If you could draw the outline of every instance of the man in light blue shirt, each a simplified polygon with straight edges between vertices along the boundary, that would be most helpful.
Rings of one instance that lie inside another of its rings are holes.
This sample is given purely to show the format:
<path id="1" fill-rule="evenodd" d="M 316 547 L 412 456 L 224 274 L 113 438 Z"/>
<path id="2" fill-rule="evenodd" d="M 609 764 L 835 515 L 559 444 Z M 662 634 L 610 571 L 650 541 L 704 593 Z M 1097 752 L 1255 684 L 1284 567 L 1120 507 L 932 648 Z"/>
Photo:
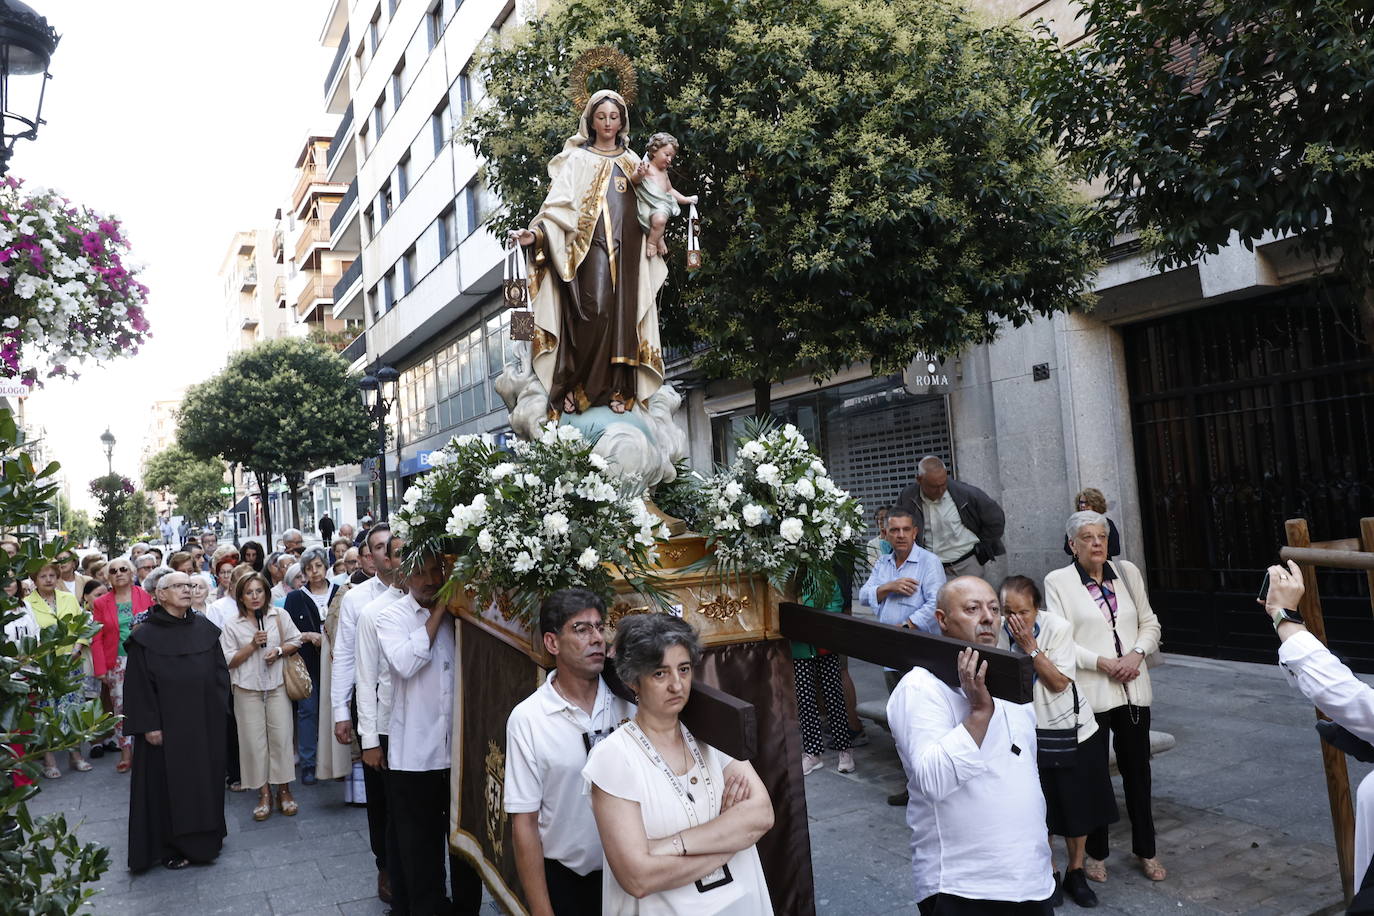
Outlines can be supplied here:
<path id="1" fill-rule="evenodd" d="M 887 539 L 892 545 L 892 552 L 878 557 L 871 573 L 860 592 L 860 600 L 863 605 L 874 608 L 879 621 L 886 624 L 916 628 L 928 633 L 939 634 L 940 630 L 935 618 L 936 597 L 946 580 L 943 566 L 935 554 L 916 545 L 917 529 L 913 513 L 904 509 L 894 509 L 889 512 L 886 531 Z"/>

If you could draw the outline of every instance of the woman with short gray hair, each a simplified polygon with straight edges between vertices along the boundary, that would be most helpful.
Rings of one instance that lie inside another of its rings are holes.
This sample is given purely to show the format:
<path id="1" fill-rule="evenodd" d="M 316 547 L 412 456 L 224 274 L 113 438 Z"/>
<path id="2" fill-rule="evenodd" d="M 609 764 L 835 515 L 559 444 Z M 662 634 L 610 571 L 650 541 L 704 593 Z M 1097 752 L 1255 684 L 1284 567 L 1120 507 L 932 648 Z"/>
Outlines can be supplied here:
<path id="1" fill-rule="evenodd" d="M 1149 603 L 1146 585 L 1138 568 L 1128 561 L 1109 559 L 1109 526 L 1105 515 L 1091 510 L 1074 512 L 1065 525 L 1074 559 L 1070 565 L 1047 574 L 1044 584 L 1047 611 L 1065 617 L 1071 623 L 1077 669 L 1074 681 L 1092 709 L 1100 731 L 1111 733 L 1132 830 L 1132 847 L 1144 875 L 1152 881 L 1162 881 L 1168 873 L 1157 857 L 1151 799 L 1150 734 L 1151 680 L 1144 658 L 1159 648 L 1162 628 Z M 1105 882 L 1109 835 L 1105 824 L 1087 835 L 1084 873 L 1089 880 Z"/>
<path id="2" fill-rule="evenodd" d="M 773 826 L 773 810 L 766 790 L 753 767 L 695 739 L 678 718 L 690 695 L 694 667 L 701 655 L 700 641 L 689 623 L 668 614 L 651 613 L 622 618 L 616 630 L 615 661 L 617 675 L 634 692 L 638 706 L 635 716 L 592 749 L 583 773 L 592 790 L 592 806 L 602 843 L 606 872 L 603 913 L 630 914 L 643 911 L 712 914 L 772 914 L 772 907 L 755 843 Z"/>

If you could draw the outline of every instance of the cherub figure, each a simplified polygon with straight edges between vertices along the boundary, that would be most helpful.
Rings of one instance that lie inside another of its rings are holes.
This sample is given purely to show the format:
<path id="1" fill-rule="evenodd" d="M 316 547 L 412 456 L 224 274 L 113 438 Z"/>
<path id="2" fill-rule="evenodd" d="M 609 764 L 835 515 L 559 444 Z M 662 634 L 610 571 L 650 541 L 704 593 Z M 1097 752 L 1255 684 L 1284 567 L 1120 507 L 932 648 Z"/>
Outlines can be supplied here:
<path id="1" fill-rule="evenodd" d="M 649 258 L 666 255 L 668 250 L 663 238 L 667 220 L 681 213 L 680 205 L 698 203 L 698 196 L 683 196 L 672 185 L 668 171 L 681 145 L 672 134 L 660 132 L 651 136 L 645 149 L 645 154 L 636 172 L 637 209 L 639 222 L 648 235 L 646 242 L 646 254 Z"/>

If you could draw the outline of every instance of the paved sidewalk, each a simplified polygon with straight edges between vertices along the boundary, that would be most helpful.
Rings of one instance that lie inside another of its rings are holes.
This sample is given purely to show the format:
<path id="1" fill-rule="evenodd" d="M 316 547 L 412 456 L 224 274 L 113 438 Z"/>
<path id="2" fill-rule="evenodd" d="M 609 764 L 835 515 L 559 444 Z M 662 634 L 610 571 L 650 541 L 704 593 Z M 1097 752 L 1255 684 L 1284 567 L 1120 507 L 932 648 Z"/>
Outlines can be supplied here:
<path id="1" fill-rule="evenodd" d="M 1170 877 L 1157 885 L 1142 877 L 1130 855 L 1130 835 L 1117 780 L 1122 819 L 1113 829 L 1108 884 L 1096 885 L 1102 914 L 1314 914 L 1343 909 L 1321 760 L 1311 707 L 1287 685 L 1277 667 L 1169 655 L 1165 665 L 1152 671 L 1155 693 L 1152 727 L 1175 735 L 1178 747 L 1154 759 L 1153 774 L 1158 853 Z M 885 796 L 901 787 L 905 779 L 889 735 L 869 723 L 870 744 L 855 751 L 858 771 L 842 775 L 833 770 L 834 754 L 826 755 L 826 767 L 807 778 L 818 913 L 912 913 L 909 844 L 903 809 L 886 807 Z M 850 661 L 860 700 L 885 696 L 880 668 Z M 1352 790 L 1369 768 L 1350 760 Z M 1077 912 L 1077 905 L 1067 901 L 1059 913 Z M 1056 849 L 1056 861 L 1063 867 L 1063 844 Z"/>
<path id="2" fill-rule="evenodd" d="M 1168 656 L 1168 664 L 1155 670 L 1154 728 L 1175 734 L 1179 746 L 1155 759 L 1154 775 L 1159 854 L 1171 873 L 1167 881 L 1152 885 L 1132 867 L 1126 821 L 1116 825 L 1109 884 L 1096 886 L 1105 916 L 1124 914 L 1313 914 L 1339 904 L 1339 888 L 1320 758 L 1310 707 L 1284 683 L 1276 667 Z M 171 872 L 158 868 L 134 877 L 126 869 L 127 778 L 114 773 L 114 758 L 105 757 L 87 775 L 65 771 L 62 779 L 47 783 L 32 807 L 35 813 L 64 810 L 83 839 L 109 845 L 113 863 L 94 902 L 95 914 L 339 914 L 381 914 L 363 810 L 342 805 L 342 785 L 334 783 L 295 788 L 301 814 L 252 822 L 253 793 L 226 794 L 229 830 L 222 856 L 214 865 Z M 884 799 L 904 782 L 890 737 L 870 725 L 871 745 L 856 750 L 857 773 L 838 775 L 830 753 L 825 768 L 806 778 L 819 914 L 913 914 L 908 837 L 903 810 L 886 806 Z M 851 663 L 861 700 L 884 696 L 880 669 L 864 663 Z M 1353 782 L 1369 769 L 1351 761 Z M 1061 913 L 1077 911 L 1067 902 Z"/>

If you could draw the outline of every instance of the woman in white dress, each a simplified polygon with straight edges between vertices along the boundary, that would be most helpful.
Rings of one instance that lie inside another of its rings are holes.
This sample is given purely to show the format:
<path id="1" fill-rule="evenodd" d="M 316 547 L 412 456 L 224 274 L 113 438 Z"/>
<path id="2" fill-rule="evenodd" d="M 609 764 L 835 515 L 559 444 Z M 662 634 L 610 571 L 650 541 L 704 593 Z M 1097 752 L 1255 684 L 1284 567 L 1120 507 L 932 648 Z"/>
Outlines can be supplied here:
<path id="1" fill-rule="evenodd" d="M 644 614 L 621 619 L 614 651 L 617 674 L 637 695 L 636 715 L 593 748 L 583 772 L 592 793 L 592 805 L 604 851 L 603 913 L 619 914 L 739 914 L 772 914 L 772 907 L 755 843 L 773 826 L 773 809 L 766 790 L 752 766 L 696 740 L 678 718 L 691 692 L 693 669 L 702 651 L 692 626 L 667 614 Z"/>

